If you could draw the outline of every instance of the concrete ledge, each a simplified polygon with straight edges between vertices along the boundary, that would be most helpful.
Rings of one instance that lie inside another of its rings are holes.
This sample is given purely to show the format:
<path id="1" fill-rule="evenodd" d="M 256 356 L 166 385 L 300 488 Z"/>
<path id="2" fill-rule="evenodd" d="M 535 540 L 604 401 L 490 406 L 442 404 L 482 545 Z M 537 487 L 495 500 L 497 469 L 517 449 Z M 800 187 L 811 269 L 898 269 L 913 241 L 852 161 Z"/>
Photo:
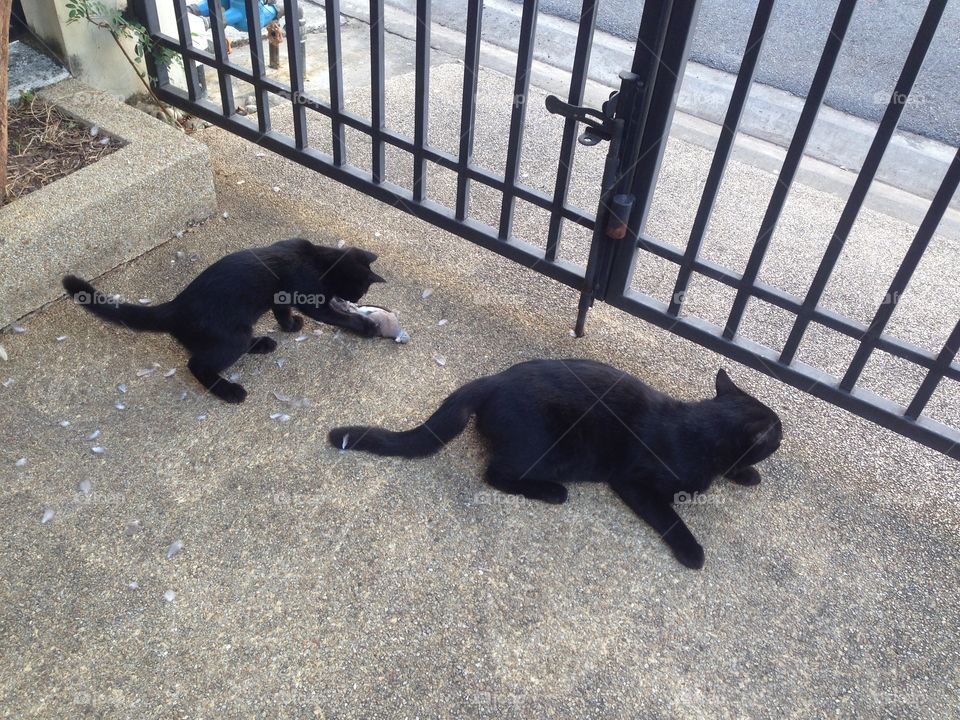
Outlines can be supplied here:
<path id="1" fill-rule="evenodd" d="M 126 105 L 112 95 L 92 89 L 72 79 L 43 90 L 37 95 L 79 120 L 127 142 L 125 148 L 0 209 L 0 273 L 5 277 L 0 293 L 0 327 L 63 295 L 59 280 L 63 273 L 72 272 L 91 279 L 152 249 L 190 223 L 209 217 L 215 211 L 216 201 L 207 147 L 157 120 Z"/>

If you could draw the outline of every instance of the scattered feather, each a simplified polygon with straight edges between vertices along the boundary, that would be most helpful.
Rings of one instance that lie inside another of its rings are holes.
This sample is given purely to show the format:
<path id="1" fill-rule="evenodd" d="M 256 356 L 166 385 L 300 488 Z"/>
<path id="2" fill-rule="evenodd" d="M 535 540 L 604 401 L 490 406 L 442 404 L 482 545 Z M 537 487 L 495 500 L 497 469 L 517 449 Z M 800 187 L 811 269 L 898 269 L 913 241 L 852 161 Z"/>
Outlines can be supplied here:
<path id="1" fill-rule="evenodd" d="M 98 126 L 95 125 L 90 128 L 89 132 L 92 137 L 95 137 L 99 135 L 100 130 Z"/>
<path id="2" fill-rule="evenodd" d="M 59 424 L 61 428 L 66 428 L 70 426 L 71 422 L 68 420 L 61 420 Z"/>
<path id="3" fill-rule="evenodd" d="M 10 377 L 1 383 L 3 387 L 8 388 L 15 384 L 15 379 L 11 377 Z"/>
<path id="4" fill-rule="evenodd" d="M 421 298 L 425 300 L 429 298 L 433 294 L 434 290 L 432 288 L 428 288 L 423 290 L 421 294 Z"/>
<path id="5" fill-rule="evenodd" d="M 345 245 L 345 241 L 341 239 L 339 241 L 338 239 L 337 247 L 339 248 L 343 248 Z"/>
<path id="6" fill-rule="evenodd" d="M 89 479 L 85 479 L 80 481 L 78 485 L 78 489 L 85 495 L 89 495 L 92 489 L 92 484 Z"/>
<path id="7" fill-rule="evenodd" d="M 318 328 L 319 329 L 316 329 L 312 330 L 312 334 L 318 337 L 322 336 L 323 334 L 323 330 Z"/>
<path id="8" fill-rule="evenodd" d="M 262 152 L 257 152 L 255 155 L 255 157 L 262 158 L 266 156 L 266 154 Z"/>
<path id="9" fill-rule="evenodd" d="M 283 423 L 288 422 L 291 418 L 289 414 L 278 412 L 276 413 L 272 413 L 270 416 L 271 419 Z"/>
<path id="10" fill-rule="evenodd" d="M 126 405 L 123 403 L 119 402 L 115 404 L 115 408 L 118 410 L 122 411 L 126 409 Z"/>
<path id="11" fill-rule="evenodd" d="M 231 382 L 236 382 L 241 379 L 242 375 L 242 373 L 238 372 L 233 372 L 228 376 L 228 380 Z"/>
<path id="12" fill-rule="evenodd" d="M 55 511 L 51 509 L 45 509 L 41 518 L 41 523 L 44 524 L 48 523 L 55 515 Z"/>
<path id="13" fill-rule="evenodd" d="M 96 455 L 101 455 L 105 454 L 106 450 L 104 447 L 100 446 L 95 446 L 91 448 L 91 452 Z"/>
<path id="14" fill-rule="evenodd" d="M 189 395 L 188 391 L 183 391 L 185 392 L 182 392 L 180 397 L 180 401 L 184 401 L 188 399 Z"/>
<path id="15" fill-rule="evenodd" d="M 177 596 L 175 592 L 171 590 L 167 590 L 163 596 L 166 601 L 171 603 L 175 600 Z"/>
<path id="16" fill-rule="evenodd" d="M 110 138 L 105 136 L 106 137 L 101 138 L 99 142 L 99 144 L 103 145 L 105 146 L 110 144 Z"/>
<path id="17" fill-rule="evenodd" d="M 15 465 L 17 467 L 23 467 L 27 465 L 29 460 L 25 457 L 23 457 L 16 460 Z"/>
<path id="18" fill-rule="evenodd" d="M 176 368 L 172 368 L 168 370 L 163 374 L 163 378 L 167 378 L 171 377 L 176 374 L 177 371 Z"/>
<path id="19" fill-rule="evenodd" d="M 127 537 L 132 536 L 139 532 L 142 528 L 142 521 L 138 519 L 134 519 L 129 523 L 127 525 L 124 532 Z"/>
<path id="20" fill-rule="evenodd" d="M 127 386 L 125 383 L 121 383 L 116 386 L 116 389 L 121 393 L 126 393 L 127 391 Z"/>
<path id="21" fill-rule="evenodd" d="M 101 436 L 101 430 L 97 429 L 96 429 L 89 435 L 88 436 L 86 440 L 91 441 L 95 440 Z"/>
<path id="22" fill-rule="evenodd" d="M 273 186 L 272 190 L 274 191 L 272 192 L 279 193 L 280 191 L 280 187 L 278 186 Z"/>
<path id="23" fill-rule="evenodd" d="M 181 540 L 178 539 L 170 544 L 166 552 L 166 559 L 169 560 L 183 550 L 183 544 Z"/>
<path id="24" fill-rule="evenodd" d="M 301 335 L 296 338 L 295 337 L 295 342 L 299 343 L 304 341 L 308 339 L 309 338 L 305 335 Z"/>
<path id="25" fill-rule="evenodd" d="M 378 238 L 381 237 L 381 233 L 378 231 L 377 230 L 374 234 L 374 236 Z"/>
<path id="26" fill-rule="evenodd" d="M 0 358 L 4 361 L 8 361 L 8 356 L 7 352 L 4 347 L 0 344 Z"/>
<path id="27" fill-rule="evenodd" d="M 56 336 L 56 342 L 62 342 L 67 339 L 67 335 Z"/>
<path id="28" fill-rule="evenodd" d="M 201 422 L 206 420 L 207 419 L 207 415 L 205 414 L 201 414 L 196 416 L 197 421 Z"/>
<path id="29" fill-rule="evenodd" d="M 139 369 L 136 373 L 136 377 L 143 377 L 148 376 L 156 372 L 155 366 L 150 368 L 145 368 Z"/>
<path id="30" fill-rule="evenodd" d="M 13 324 L 12 329 L 15 334 L 22 334 L 26 332 L 26 328 L 24 326 L 18 325 L 14 325 Z"/>
<path id="31" fill-rule="evenodd" d="M 152 299 L 148 298 L 138 298 L 138 303 L 142 305 L 149 305 L 152 303 Z"/>
<path id="32" fill-rule="evenodd" d="M 275 362 L 278 368 L 282 369 L 286 363 L 287 362 L 287 358 L 283 357 L 278 357 Z"/>
<path id="33" fill-rule="evenodd" d="M 140 587 L 138 582 L 136 581 L 132 581 L 128 584 L 128 588 L 132 590 L 136 590 Z"/>
<path id="34" fill-rule="evenodd" d="M 444 357 L 439 355 L 434 358 L 436 362 L 439 366 L 443 367 L 446 365 L 446 361 Z"/>
<path id="35" fill-rule="evenodd" d="M 229 217 L 229 212 L 224 211 L 222 214 L 223 219 L 228 219 Z"/>
<path id="36" fill-rule="evenodd" d="M 178 231 L 175 233 L 175 237 L 179 239 L 183 237 L 183 231 Z M 181 251 L 177 251 L 176 254 L 178 258 L 182 258 L 183 256 L 183 252 Z"/>
<path id="37" fill-rule="evenodd" d="M 281 402 L 289 402 L 293 399 L 289 396 L 273 391 L 273 395 L 275 399 Z"/>
<path id="38" fill-rule="evenodd" d="M 437 325 L 441 327 L 447 325 L 449 321 L 447 319 L 443 318 L 438 321 Z"/>
<path id="39" fill-rule="evenodd" d="M 576 333 L 574 329 L 570 329 L 568 332 L 569 336 L 572 337 L 576 337 Z"/>

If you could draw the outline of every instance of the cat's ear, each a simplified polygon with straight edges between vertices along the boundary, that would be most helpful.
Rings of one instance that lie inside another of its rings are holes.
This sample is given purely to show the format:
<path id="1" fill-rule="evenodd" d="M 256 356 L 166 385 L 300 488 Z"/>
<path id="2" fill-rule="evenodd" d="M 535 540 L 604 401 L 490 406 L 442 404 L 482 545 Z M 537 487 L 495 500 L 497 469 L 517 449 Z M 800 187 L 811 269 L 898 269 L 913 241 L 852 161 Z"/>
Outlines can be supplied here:
<path id="1" fill-rule="evenodd" d="M 731 393 L 740 392 L 739 388 L 734 384 L 725 370 L 721 368 L 718 371 L 715 384 L 717 396 Z"/>
<path id="2" fill-rule="evenodd" d="M 370 271 L 368 276 L 370 283 L 386 283 L 387 281 L 383 278 L 377 274 L 372 271 Z"/>
<path id="3" fill-rule="evenodd" d="M 372 264 L 373 262 L 377 260 L 378 256 L 373 252 L 361 249 L 357 249 L 360 255 L 364 262 L 368 265 Z"/>

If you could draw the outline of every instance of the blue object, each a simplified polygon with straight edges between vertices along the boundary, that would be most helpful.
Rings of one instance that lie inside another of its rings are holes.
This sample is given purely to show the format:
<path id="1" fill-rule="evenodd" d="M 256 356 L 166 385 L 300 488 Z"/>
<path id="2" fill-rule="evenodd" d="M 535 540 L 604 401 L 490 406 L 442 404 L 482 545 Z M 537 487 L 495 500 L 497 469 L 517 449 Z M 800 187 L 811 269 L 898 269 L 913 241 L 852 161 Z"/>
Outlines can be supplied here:
<path id="1" fill-rule="evenodd" d="M 224 21 L 226 25 L 234 27 L 244 32 L 248 31 L 246 8 L 244 0 L 221 0 L 220 4 L 223 9 Z M 258 6 L 260 21 L 260 28 L 264 27 L 278 17 L 277 6 L 265 4 L 262 0 L 258 0 Z M 196 5 L 198 14 L 205 17 L 209 17 L 209 6 L 207 0 L 201 0 Z"/>

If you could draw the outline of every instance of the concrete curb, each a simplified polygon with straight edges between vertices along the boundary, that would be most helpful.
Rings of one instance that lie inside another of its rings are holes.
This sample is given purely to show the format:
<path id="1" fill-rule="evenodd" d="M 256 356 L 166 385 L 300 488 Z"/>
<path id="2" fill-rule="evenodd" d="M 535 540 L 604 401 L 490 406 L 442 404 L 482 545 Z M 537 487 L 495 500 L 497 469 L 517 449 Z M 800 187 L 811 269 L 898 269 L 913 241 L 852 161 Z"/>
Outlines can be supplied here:
<path id="1" fill-rule="evenodd" d="M 125 147 L 97 162 L 0 209 L 0 269 L 5 279 L 0 292 L 0 327 L 63 295 L 59 277 L 69 272 L 91 279 L 156 247 L 186 225 L 209 217 L 217 207 L 207 146 L 128 106 L 109 93 L 92 89 L 76 80 L 69 80 L 39 91 L 38 96 L 81 121 L 129 143 Z"/>
<path id="2" fill-rule="evenodd" d="M 896 132 L 877 174 L 878 181 L 928 199 L 934 196 L 956 150 L 945 144 L 907 132 Z M 877 128 L 875 123 L 823 106 L 805 150 L 806 155 L 846 170 L 859 171 Z M 754 83 L 740 126 L 741 133 L 785 147 L 789 145 L 805 100 L 770 86 Z M 735 79 L 735 75 L 690 62 L 678 98 L 678 111 L 717 124 L 722 124 Z M 577 24 L 558 17 L 542 14 L 537 19 L 537 39 L 534 52 L 535 60 L 568 71 L 572 64 L 572 49 L 576 43 Z M 588 78 L 611 89 L 618 87 L 618 72 L 631 66 L 634 48 L 632 43 L 599 30 L 595 32 Z M 514 52 L 519 38 L 521 7 L 505 0 L 485 0 L 483 14 L 484 40 Z M 366 4 L 355 0 L 344 0 L 341 5 L 343 13 L 367 20 Z M 387 0 L 392 9 L 413 13 L 415 0 Z M 395 10 L 390 17 L 390 29 L 396 31 L 410 23 L 401 23 Z M 435 47 L 462 55 L 462 40 L 459 51 L 434 37 Z M 955 197 L 951 207 L 960 209 L 960 197 Z M 434 17 L 434 26 L 445 21 Z"/>

